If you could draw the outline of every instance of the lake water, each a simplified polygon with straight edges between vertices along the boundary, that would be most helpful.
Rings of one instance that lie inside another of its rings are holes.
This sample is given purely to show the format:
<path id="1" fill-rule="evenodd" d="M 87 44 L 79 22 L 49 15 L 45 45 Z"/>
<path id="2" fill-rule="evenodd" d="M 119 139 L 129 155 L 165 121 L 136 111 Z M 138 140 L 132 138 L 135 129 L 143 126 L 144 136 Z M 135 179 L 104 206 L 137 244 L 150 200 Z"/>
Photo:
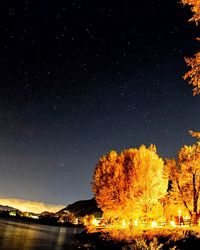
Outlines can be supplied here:
<path id="1" fill-rule="evenodd" d="M 75 250 L 79 249 L 77 241 L 74 236 L 79 233 L 84 229 L 72 227 L 58 227 L 42 225 L 34 224 L 23 223 L 0 219 L 0 250 Z"/>

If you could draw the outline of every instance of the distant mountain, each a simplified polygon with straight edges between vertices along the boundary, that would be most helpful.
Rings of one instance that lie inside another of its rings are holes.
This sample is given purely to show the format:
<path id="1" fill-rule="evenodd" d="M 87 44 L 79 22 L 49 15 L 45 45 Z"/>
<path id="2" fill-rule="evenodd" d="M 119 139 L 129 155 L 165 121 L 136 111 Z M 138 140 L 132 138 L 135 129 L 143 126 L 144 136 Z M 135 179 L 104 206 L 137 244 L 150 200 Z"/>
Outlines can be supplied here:
<path id="1" fill-rule="evenodd" d="M 0 205 L 0 212 L 3 211 L 10 211 L 19 212 L 21 211 L 17 209 L 9 206 L 6 206 Z"/>
<path id="2" fill-rule="evenodd" d="M 85 217 L 83 216 L 92 214 L 98 217 L 102 215 L 102 213 L 101 209 L 97 207 L 97 204 L 95 199 L 94 198 L 90 200 L 84 200 L 78 201 L 74 203 L 69 205 L 63 209 L 57 212 L 56 214 L 60 215 L 70 213 L 76 216 L 77 217 Z"/>

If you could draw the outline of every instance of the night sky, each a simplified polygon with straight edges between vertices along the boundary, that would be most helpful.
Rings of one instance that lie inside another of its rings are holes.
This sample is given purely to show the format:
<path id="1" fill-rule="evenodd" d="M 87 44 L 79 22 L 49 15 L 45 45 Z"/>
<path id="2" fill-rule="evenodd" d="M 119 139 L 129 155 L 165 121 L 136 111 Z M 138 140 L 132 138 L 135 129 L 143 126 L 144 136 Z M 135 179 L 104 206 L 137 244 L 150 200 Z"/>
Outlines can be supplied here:
<path id="1" fill-rule="evenodd" d="M 192 88 L 181 78 L 187 70 L 183 56 L 192 56 L 200 47 L 195 38 L 199 33 L 195 24 L 187 22 L 191 15 L 189 9 L 184 7 L 176 0 L 167 1 L 155 0 L 138 1 L 128 0 L 121 1 L 107 0 L 56 0 L 0 0 L 0 169 L 1 173 L 0 184 L 0 196 L 43 201 L 48 203 L 65 204 L 81 199 L 92 198 L 91 182 L 94 169 L 99 157 L 113 149 L 119 151 L 123 149 L 152 143 L 156 144 L 160 157 L 174 157 L 182 145 L 194 143 L 187 130 L 200 130 L 200 97 L 192 97 Z"/>

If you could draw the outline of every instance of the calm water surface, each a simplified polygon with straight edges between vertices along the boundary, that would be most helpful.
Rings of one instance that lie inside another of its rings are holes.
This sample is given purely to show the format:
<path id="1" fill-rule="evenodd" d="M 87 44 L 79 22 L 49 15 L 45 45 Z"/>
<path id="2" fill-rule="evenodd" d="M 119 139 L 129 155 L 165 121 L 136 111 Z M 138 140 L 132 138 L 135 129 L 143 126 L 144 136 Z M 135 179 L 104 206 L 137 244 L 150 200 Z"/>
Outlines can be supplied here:
<path id="1" fill-rule="evenodd" d="M 78 244 L 75 238 L 75 234 L 79 233 L 84 230 L 80 228 L 55 227 L 53 226 L 40 225 L 24 223 L 14 222 L 13 221 L 0 219 L 0 250 L 75 250 L 79 249 Z"/>

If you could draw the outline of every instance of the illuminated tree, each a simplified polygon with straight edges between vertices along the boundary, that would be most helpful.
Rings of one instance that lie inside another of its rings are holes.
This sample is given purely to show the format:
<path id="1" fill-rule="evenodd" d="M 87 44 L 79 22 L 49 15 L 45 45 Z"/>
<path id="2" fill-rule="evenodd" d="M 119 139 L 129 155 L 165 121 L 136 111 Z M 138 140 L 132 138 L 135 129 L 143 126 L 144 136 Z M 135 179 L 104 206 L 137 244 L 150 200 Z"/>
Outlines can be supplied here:
<path id="1" fill-rule="evenodd" d="M 182 201 L 188 211 L 188 212 L 191 217 L 193 224 L 197 224 L 197 214 L 200 201 L 199 202 L 200 184 L 200 144 L 198 141 L 197 144 L 189 147 L 185 146 L 179 151 L 178 158 L 179 173 L 177 179 L 178 180 L 173 179 L 173 190 L 179 195 L 179 199 Z M 191 69 L 185 74 L 183 78 L 189 80 L 189 84 L 193 85 L 193 95 L 197 95 L 200 94 L 200 52 L 195 54 L 193 58 L 185 58 L 186 63 Z M 193 14 L 192 18 L 188 21 L 194 21 L 198 25 L 200 18 L 200 0 L 182 0 L 182 3 L 189 5 Z M 189 131 L 192 137 L 197 137 L 195 138 L 200 139 L 200 132 Z M 197 40 L 200 40 L 198 37 Z"/>
<path id="2" fill-rule="evenodd" d="M 132 167 L 132 161 L 137 151 L 137 150 L 133 149 L 129 149 L 125 154 L 118 155 L 115 151 L 112 151 L 108 154 L 100 158 L 100 160 L 97 165 L 95 171 L 93 181 L 93 190 L 98 205 L 103 211 L 105 216 L 109 218 L 122 217 L 123 209 L 126 204 L 125 198 L 126 198 L 125 194 L 128 190 L 127 186 L 129 182 L 130 174 L 127 172 L 130 172 Z"/>
<path id="3" fill-rule="evenodd" d="M 174 159 L 165 161 L 169 175 L 169 177 L 172 181 L 172 189 L 170 194 L 172 199 L 181 203 L 184 207 L 188 213 L 191 218 L 192 224 L 197 224 L 197 214 L 199 209 L 200 201 L 199 197 L 200 193 L 200 142 L 196 142 L 198 143 L 191 146 L 183 146 L 178 153 L 178 158 L 176 162 Z"/>
<path id="4" fill-rule="evenodd" d="M 108 154 L 102 157 L 101 158 L 96 167 L 93 179 L 93 191 L 98 205 L 104 213 L 104 217 L 111 218 L 116 218 L 129 220 L 134 217 L 145 216 L 151 217 L 155 211 L 159 206 L 159 200 L 165 195 L 167 188 L 167 180 L 164 176 L 163 170 L 164 164 L 162 159 L 156 154 L 156 147 L 152 144 L 148 149 L 143 145 L 138 149 L 134 148 L 125 150 L 118 154 L 114 151 L 112 151 Z"/>
<path id="5" fill-rule="evenodd" d="M 190 83 L 193 87 L 193 95 L 197 95 L 200 94 L 200 52 L 199 52 L 195 54 L 193 58 L 185 58 L 186 63 L 190 68 L 190 69 L 183 77 L 184 79 L 189 81 L 189 85 Z M 185 6 L 185 4 L 189 5 L 193 14 L 192 18 L 188 21 L 193 21 L 197 24 L 199 23 L 200 19 L 200 1 L 198 0 L 182 0 L 182 2 Z M 199 38 L 196 39 L 199 40 Z"/>
<path id="6" fill-rule="evenodd" d="M 133 194 L 136 192 L 133 199 L 135 204 L 134 208 L 140 216 L 142 214 L 146 216 L 151 217 L 159 216 L 158 211 L 162 211 L 161 205 L 159 201 L 165 195 L 167 190 L 168 182 L 167 178 L 164 178 L 164 167 L 163 160 L 157 155 L 155 146 L 151 145 L 148 149 L 144 146 L 141 146 L 138 151 L 137 155 L 135 156 L 134 163 L 135 170 L 137 174 L 138 178 L 132 181 L 136 184 L 132 190 Z"/>
<path id="7" fill-rule="evenodd" d="M 186 203 L 178 188 L 179 186 L 180 170 L 176 160 L 172 158 L 173 159 L 165 159 L 165 173 L 167 177 L 168 175 L 169 184 L 169 188 L 168 193 L 165 198 L 164 201 L 164 213 L 167 220 L 168 221 L 172 219 L 172 217 L 174 217 L 178 215 L 180 209 L 183 213 L 190 215 L 190 212 Z"/>

